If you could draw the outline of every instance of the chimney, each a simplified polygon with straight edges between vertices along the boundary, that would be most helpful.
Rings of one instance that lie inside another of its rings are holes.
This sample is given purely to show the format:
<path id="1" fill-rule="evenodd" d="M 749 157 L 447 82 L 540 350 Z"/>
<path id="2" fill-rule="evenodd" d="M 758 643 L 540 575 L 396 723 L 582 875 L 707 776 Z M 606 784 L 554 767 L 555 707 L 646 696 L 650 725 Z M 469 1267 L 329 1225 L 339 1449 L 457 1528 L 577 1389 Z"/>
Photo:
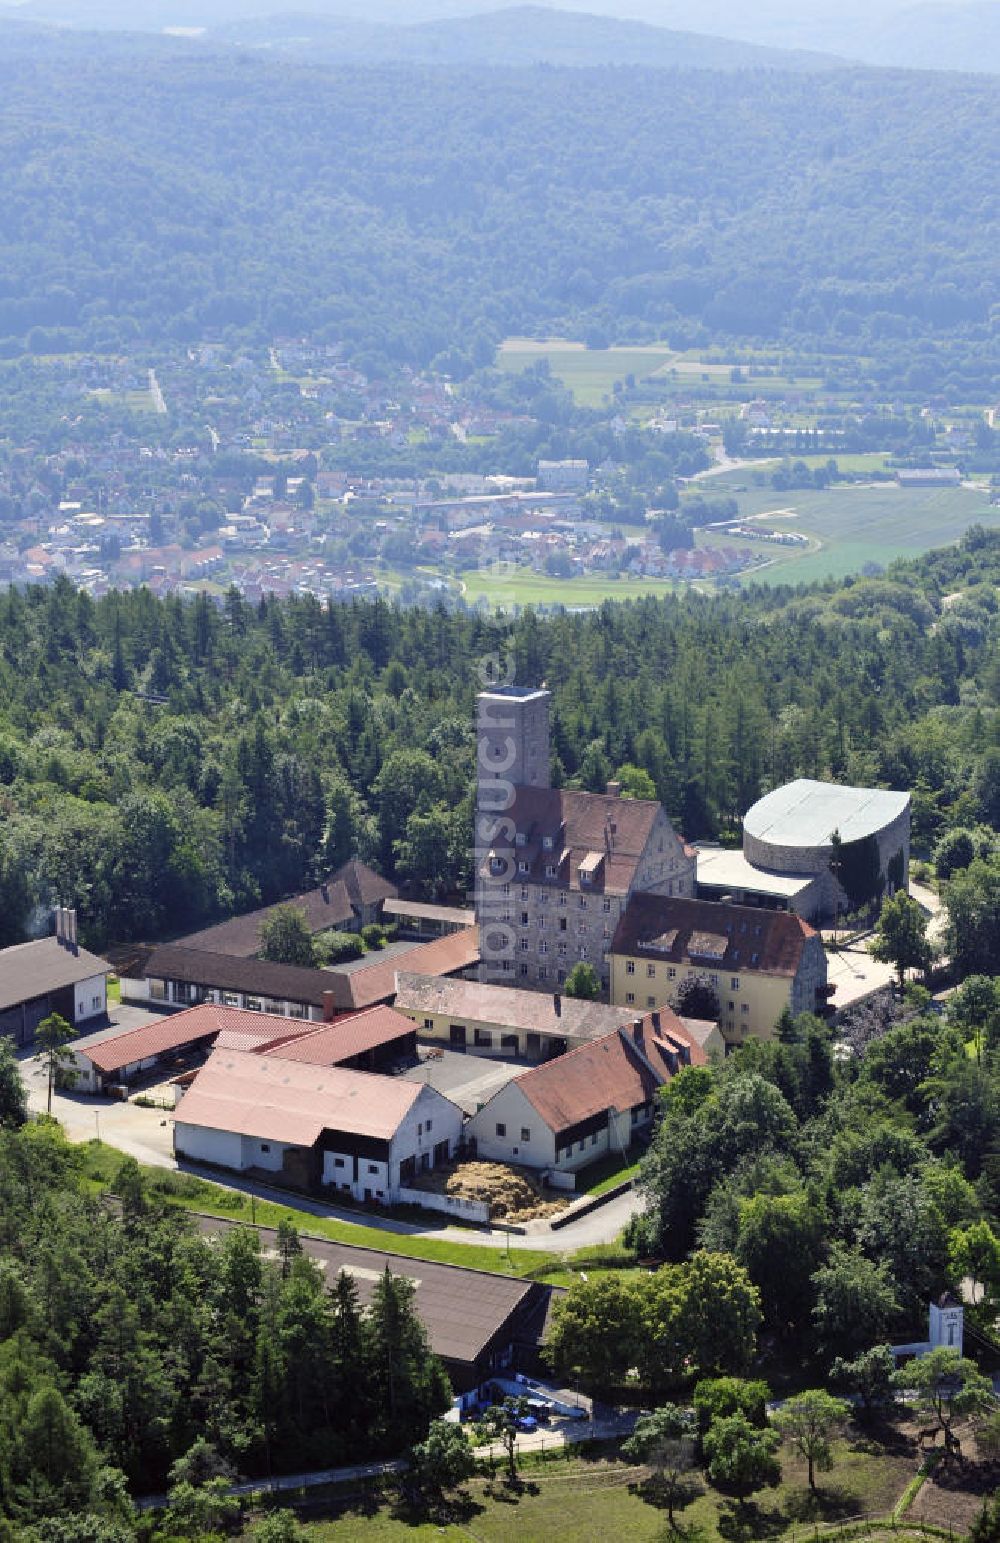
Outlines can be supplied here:
<path id="1" fill-rule="evenodd" d="M 557 1017 L 561 1017 L 561 997 L 558 992 L 553 994 L 553 1005 L 556 1018 Z"/>
<path id="2" fill-rule="evenodd" d="M 55 937 L 61 943 L 63 934 L 62 909 L 61 905 L 57 905 L 54 909 Z"/>
<path id="3" fill-rule="evenodd" d="M 633 1020 L 633 1036 L 637 1044 L 642 1046 L 644 1042 L 644 1035 L 643 1022 L 642 1018 L 638 1017 Z"/>
<path id="4" fill-rule="evenodd" d="M 329 902 L 329 888 L 328 884 L 325 880 L 320 887 L 321 894 L 324 902 Z"/>
<path id="5" fill-rule="evenodd" d="M 621 782 L 612 780 L 607 782 L 606 787 L 606 793 L 608 797 L 615 798 L 620 798 L 621 794 Z"/>
<path id="6" fill-rule="evenodd" d="M 78 952 L 77 929 L 77 916 L 76 907 L 67 909 L 66 914 L 66 934 L 68 945 L 74 954 Z"/>
<path id="7" fill-rule="evenodd" d="M 661 1027 L 661 1022 L 660 1013 L 658 1008 L 651 1013 L 651 1018 L 654 1034 L 659 1034 Z"/>
<path id="8" fill-rule="evenodd" d="M 334 994 L 332 990 L 323 991 L 323 1018 L 325 1022 L 329 1022 L 333 1021 L 335 1015 L 334 1006 Z"/>

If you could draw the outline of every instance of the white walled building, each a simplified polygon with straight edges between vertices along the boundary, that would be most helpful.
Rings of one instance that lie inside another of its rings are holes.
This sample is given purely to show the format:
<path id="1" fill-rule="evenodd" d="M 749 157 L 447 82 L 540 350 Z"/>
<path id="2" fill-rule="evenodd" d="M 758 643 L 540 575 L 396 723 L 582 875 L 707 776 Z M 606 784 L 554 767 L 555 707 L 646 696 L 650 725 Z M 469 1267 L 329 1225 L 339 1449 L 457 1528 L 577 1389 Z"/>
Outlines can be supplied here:
<path id="1" fill-rule="evenodd" d="M 355 1200 L 392 1203 L 414 1177 L 450 1160 L 461 1136 L 463 1115 L 459 1107 L 427 1085 L 336 1067 L 315 1066 L 269 1054 L 215 1050 L 177 1107 L 174 1125 L 175 1156 L 241 1172 L 254 1168 L 282 1175 L 284 1181 L 298 1188 L 333 1188 L 350 1193 Z"/>

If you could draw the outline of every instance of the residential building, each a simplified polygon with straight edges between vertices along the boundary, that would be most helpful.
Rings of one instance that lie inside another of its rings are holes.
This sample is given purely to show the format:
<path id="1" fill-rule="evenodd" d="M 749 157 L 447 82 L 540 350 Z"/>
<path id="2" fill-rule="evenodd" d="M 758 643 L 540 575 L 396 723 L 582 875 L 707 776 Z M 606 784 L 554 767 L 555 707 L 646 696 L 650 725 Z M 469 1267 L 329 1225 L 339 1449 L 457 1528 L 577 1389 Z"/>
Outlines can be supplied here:
<path id="1" fill-rule="evenodd" d="M 709 901 L 640 894 L 632 898 L 613 939 L 611 966 L 611 1001 L 639 1011 L 676 1004 L 678 988 L 688 976 L 706 977 L 715 989 L 720 1003 L 720 1027 L 727 1045 L 739 1044 L 747 1037 L 771 1038 L 780 1013 L 825 1012 L 828 1001 L 826 954 L 819 934 L 797 914 Z"/>
<path id="2" fill-rule="evenodd" d="M 611 940 L 630 896 L 639 891 L 672 895 L 694 895 L 696 855 L 674 831 L 662 806 L 657 801 L 622 798 L 619 784 L 611 782 L 603 795 L 552 788 L 550 777 L 550 693 L 544 688 L 499 687 L 480 693 L 477 706 L 478 775 L 476 824 L 475 897 L 481 944 L 480 979 L 550 991 L 559 987 L 577 962 L 590 963 L 607 989 Z"/>
<path id="3" fill-rule="evenodd" d="M 56 917 L 60 934 L 0 950 L 0 1036 L 10 1036 L 18 1048 L 33 1042 L 39 1022 L 53 1013 L 58 1013 L 74 1028 L 99 1020 L 107 1011 L 107 978 L 111 966 L 76 942 L 76 913 L 63 911 Z"/>
<path id="4" fill-rule="evenodd" d="M 553 1175 L 571 1174 L 610 1154 L 622 1154 L 649 1133 L 656 1109 L 657 1090 L 684 1066 L 705 1064 L 707 1058 L 673 1012 L 665 1008 L 636 1018 L 633 1023 L 523 1073 L 502 1087 L 469 1121 L 465 1132 L 480 1158 L 529 1166 Z"/>
<path id="5" fill-rule="evenodd" d="M 459 1107 L 427 1085 L 337 1067 L 317 1066 L 279 1056 L 216 1050 L 178 1104 L 174 1125 L 175 1155 L 239 1172 L 252 1170 L 281 1175 L 281 1181 L 299 1189 L 348 1191 L 357 1201 L 393 1203 L 412 1178 L 450 1160 L 462 1135 L 463 1114 Z"/>
<path id="6" fill-rule="evenodd" d="M 586 459 L 542 460 L 537 463 L 537 486 L 539 490 L 560 493 L 586 491 L 589 484 L 589 464 Z"/>
<path id="7" fill-rule="evenodd" d="M 544 1060 L 559 1056 L 579 1044 L 608 1034 L 635 1016 L 629 1010 L 580 999 L 453 978 L 430 977 L 399 970 L 396 979 L 395 1009 L 411 1018 L 420 1041 L 441 1044 L 455 1051 L 472 1051 L 476 1056 Z"/>

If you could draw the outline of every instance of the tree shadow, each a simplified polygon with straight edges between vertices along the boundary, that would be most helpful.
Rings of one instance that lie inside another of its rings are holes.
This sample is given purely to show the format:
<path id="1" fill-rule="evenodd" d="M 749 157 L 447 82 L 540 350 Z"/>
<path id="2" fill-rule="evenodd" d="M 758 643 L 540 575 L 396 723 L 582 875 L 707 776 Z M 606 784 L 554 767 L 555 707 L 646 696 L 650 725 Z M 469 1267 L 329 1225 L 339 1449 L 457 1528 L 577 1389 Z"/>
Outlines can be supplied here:
<path id="1" fill-rule="evenodd" d="M 795 1522 L 822 1521 L 836 1521 L 861 1514 L 863 1503 L 856 1493 L 838 1485 L 822 1485 L 814 1492 L 807 1487 L 792 1491 L 785 1497 L 784 1510 L 787 1520 Z"/>
<path id="2" fill-rule="evenodd" d="M 523 1480 L 519 1477 L 512 1484 L 507 1477 L 490 1482 L 484 1489 L 484 1495 L 497 1503 L 517 1506 L 525 1495 L 535 1496 L 540 1492 L 538 1484 L 533 1481 Z"/>
<path id="3" fill-rule="evenodd" d="M 401 1493 L 391 1508 L 392 1518 L 405 1525 L 416 1527 L 424 1526 L 429 1523 L 442 1527 L 452 1525 L 467 1526 L 485 1511 L 485 1506 L 465 1491 L 460 1490 L 452 1495 L 425 1499 L 418 1495 L 410 1492 Z"/>
<path id="4" fill-rule="evenodd" d="M 764 1509 L 758 1502 L 748 1501 L 742 1504 L 736 1500 L 728 1499 L 723 1502 L 717 1521 L 717 1530 L 726 1543 L 749 1543 L 749 1540 L 775 1538 L 786 1530 L 788 1520 L 778 1507 Z"/>
<path id="5" fill-rule="evenodd" d="M 670 1487 L 658 1476 L 654 1474 L 629 1484 L 629 1491 L 650 1506 L 662 1510 L 668 1509 L 670 1498 Z M 691 1476 L 676 1482 L 673 1487 L 673 1511 L 681 1511 L 706 1492 L 705 1486 L 698 1478 Z M 680 1535 L 680 1529 L 675 1525 L 674 1531 Z"/>

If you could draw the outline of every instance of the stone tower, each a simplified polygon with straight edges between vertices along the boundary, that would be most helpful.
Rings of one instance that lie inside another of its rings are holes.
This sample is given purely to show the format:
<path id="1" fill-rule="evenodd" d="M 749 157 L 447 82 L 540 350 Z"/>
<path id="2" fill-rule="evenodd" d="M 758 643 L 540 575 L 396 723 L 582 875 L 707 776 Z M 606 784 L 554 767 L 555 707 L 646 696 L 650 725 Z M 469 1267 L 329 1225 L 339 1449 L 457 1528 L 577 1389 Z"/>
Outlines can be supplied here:
<path id="1" fill-rule="evenodd" d="M 511 969 L 517 940 L 510 924 L 510 880 L 517 870 L 514 826 L 507 816 L 519 787 L 550 789 L 550 692 L 546 689 L 499 686 L 482 691 L 477 697 L 477 786 L 475 832 L 475 909 L 480 928 L 481 979 L 486 980 L 502 968 Z"/>

